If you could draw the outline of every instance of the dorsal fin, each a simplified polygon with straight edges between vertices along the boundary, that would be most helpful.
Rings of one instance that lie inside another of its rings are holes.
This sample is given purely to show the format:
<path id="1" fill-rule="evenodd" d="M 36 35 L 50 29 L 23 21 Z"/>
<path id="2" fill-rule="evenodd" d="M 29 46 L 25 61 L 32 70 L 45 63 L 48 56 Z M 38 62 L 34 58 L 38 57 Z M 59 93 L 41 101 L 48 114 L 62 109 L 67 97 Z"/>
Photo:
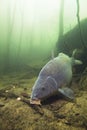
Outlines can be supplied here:
<path id="1" fill-rule="evenodd" d="M 51 58 L 54 59 L 54 50 L 52 50 L 51 53 Z"/>

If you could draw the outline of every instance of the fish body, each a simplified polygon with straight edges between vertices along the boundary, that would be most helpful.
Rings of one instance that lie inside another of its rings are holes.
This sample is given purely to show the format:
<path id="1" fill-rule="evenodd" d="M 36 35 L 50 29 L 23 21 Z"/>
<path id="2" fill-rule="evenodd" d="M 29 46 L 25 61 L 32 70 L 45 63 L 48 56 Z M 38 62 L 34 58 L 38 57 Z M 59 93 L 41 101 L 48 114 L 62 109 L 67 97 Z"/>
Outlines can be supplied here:
<path id="1" fill-rule="evenodd" d="M 74 63 L 75 65 L 75 61 L 76 61 L 78 60 L 73 60 L 73 58 L 72 58 L 67 55 L 63 53 L 59 53 L 58 57 L 55 58 L 51 60 L 42 68 L 36 81 L 34 85 L 32 91 L 30 104 L 31 102 L 33 105 L 33 101 L 37 101 L 40 100 L 40 101 L 52 95 L 53 95 L 58 92 L 58 90 L 62 93 L 64 94 L 64 92 L 67 96 L 71 94 L 69 93 L 74 93 L 71 91 L 66 91 L 69 89 L 65 89 L 61 91 L 61 89 L 62 87 L 67 85 L 71 82 L 72 78 L 72 67 Z M 79 62 L 78 64 L 82 63 L 79 61 L 78 61 Z"/>

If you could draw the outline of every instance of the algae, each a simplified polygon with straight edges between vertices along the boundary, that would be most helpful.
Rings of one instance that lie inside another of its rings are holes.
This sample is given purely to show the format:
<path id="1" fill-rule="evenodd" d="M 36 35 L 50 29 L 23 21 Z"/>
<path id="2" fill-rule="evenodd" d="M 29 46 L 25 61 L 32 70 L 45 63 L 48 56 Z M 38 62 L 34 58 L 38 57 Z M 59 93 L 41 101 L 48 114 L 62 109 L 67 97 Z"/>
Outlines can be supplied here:
<path id="1" fill-rule="evenodd" d="M 1 103 L 0 110 L 0 130 L 71 130 L 86 130 L 87 128 L 87 96 L 86 89 L 87 91 L 86 85 L 83 88 L 82 85 L 86 84 L 87 84 L 87 76 L 85 73 L 85 75 L 80 77 L 80 81 L 78 82 L 73 81 L 71 86 L 75 92 L 75 97 L 76 95 L 75 101 L 72 102 L 65 99 L 64 97 L 54 96 L 48 99 L 42 103 L 42 106 L 31 106 L 22 101 L 18 101 L 16 97 L 12 96 L 12 97 L 9 96 L 5 97 L 0 96 L 0 105 Z M 23 96 L 23 93 L 27 93 L 30 97 L 31 91 L 31 89 L 36 79 L 36 78 L 35 74 L 34 77 L 30 78 L 29 77 L 27 72 L 19 73 L 20 72 L 16 73 L 11 73 L 7 75 L 2 75 L 4 76 L 0 77 L 0 92 L 5 93 L 6 93 L 6 91 L 10 93 L 13 93 L 19 96 Z M 26 78 L 23 77 L 26 75 Z"/>

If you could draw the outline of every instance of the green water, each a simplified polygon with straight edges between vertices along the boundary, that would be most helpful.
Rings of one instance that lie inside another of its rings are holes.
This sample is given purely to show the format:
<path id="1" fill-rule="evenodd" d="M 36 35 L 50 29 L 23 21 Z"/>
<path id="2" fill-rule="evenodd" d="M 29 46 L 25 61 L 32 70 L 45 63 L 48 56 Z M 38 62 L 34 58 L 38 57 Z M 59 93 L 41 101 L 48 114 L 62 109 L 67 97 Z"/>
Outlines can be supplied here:
<path id="1" fill-rule="evenodd" d="M 51 52 L 55 50 L 59 32 L 59 16 L 60 4 L 60 0 L 42 1 L 38 0 L 37 2 L 34 0 L 25 1 L 23 0 L 0 0 L 0 71 L 4 71 L 4 72 L 10 69 L 15 70 L 17 70 L 21 68 L 30 66 L 34 65 L 39 66 L 43 66 L 50 58 L 51 60 Z M 72 1 L 66 0 L 65 4 L 64 5 L 64 34 L 69 31 L 73 29 L 73 27 L 78 24 L 77 23 L 76 12 L 77 12 L 76 1 L 70 0 Z M 80 20 L 86 18 L 86 9 L 87 1 L 85 0 L 84 1 L 80 1 Z"/>
<path id="2" fill-rule="evenodd" d="M 87 130 L 87 0 L 0 0 L 0 130 Z M 30 97 L 32 88 L 36 80 L 41 69 L 53 56 L 57 56 L 59 52 L 63 52 L 71 56 L 74 49 L 78 49 L 75 55 L 74 55 L 76 59 L 80 59 L 83 63 L 81 66 L 73 68 L 72 73 L 73 71 L 72 83 L 69 84 L 69 87 L 74 91 L 75 95 L 75 101 L 70 101 L 61 96 L 55 95 L 43 101 L 41 106 L 34 106 L 30 105 Z M 79 15 L 80 25 L 78 24 L 77 15 L 77 2 L 79 2 Z M 61 7 L 61 1 L 64 2 L 64 7 L 60 13 Z M 17 100 L 20 96 L 22 100 Z M 59 14 L 63 14 L 62 18 Z M 63 20 L 60 22 L 61 19 Z"/>

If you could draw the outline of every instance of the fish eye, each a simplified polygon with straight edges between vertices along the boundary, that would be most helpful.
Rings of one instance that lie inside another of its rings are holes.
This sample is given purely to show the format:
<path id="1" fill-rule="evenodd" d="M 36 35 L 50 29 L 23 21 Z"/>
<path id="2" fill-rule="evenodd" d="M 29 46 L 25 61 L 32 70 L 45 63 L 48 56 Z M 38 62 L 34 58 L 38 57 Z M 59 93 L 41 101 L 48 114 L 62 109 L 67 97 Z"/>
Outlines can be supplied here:
<path id="1" fill-rule="evenodd" d="M 43 87 L 42 89 L 44 92 L 45 88 L 45 87 Z"/>

